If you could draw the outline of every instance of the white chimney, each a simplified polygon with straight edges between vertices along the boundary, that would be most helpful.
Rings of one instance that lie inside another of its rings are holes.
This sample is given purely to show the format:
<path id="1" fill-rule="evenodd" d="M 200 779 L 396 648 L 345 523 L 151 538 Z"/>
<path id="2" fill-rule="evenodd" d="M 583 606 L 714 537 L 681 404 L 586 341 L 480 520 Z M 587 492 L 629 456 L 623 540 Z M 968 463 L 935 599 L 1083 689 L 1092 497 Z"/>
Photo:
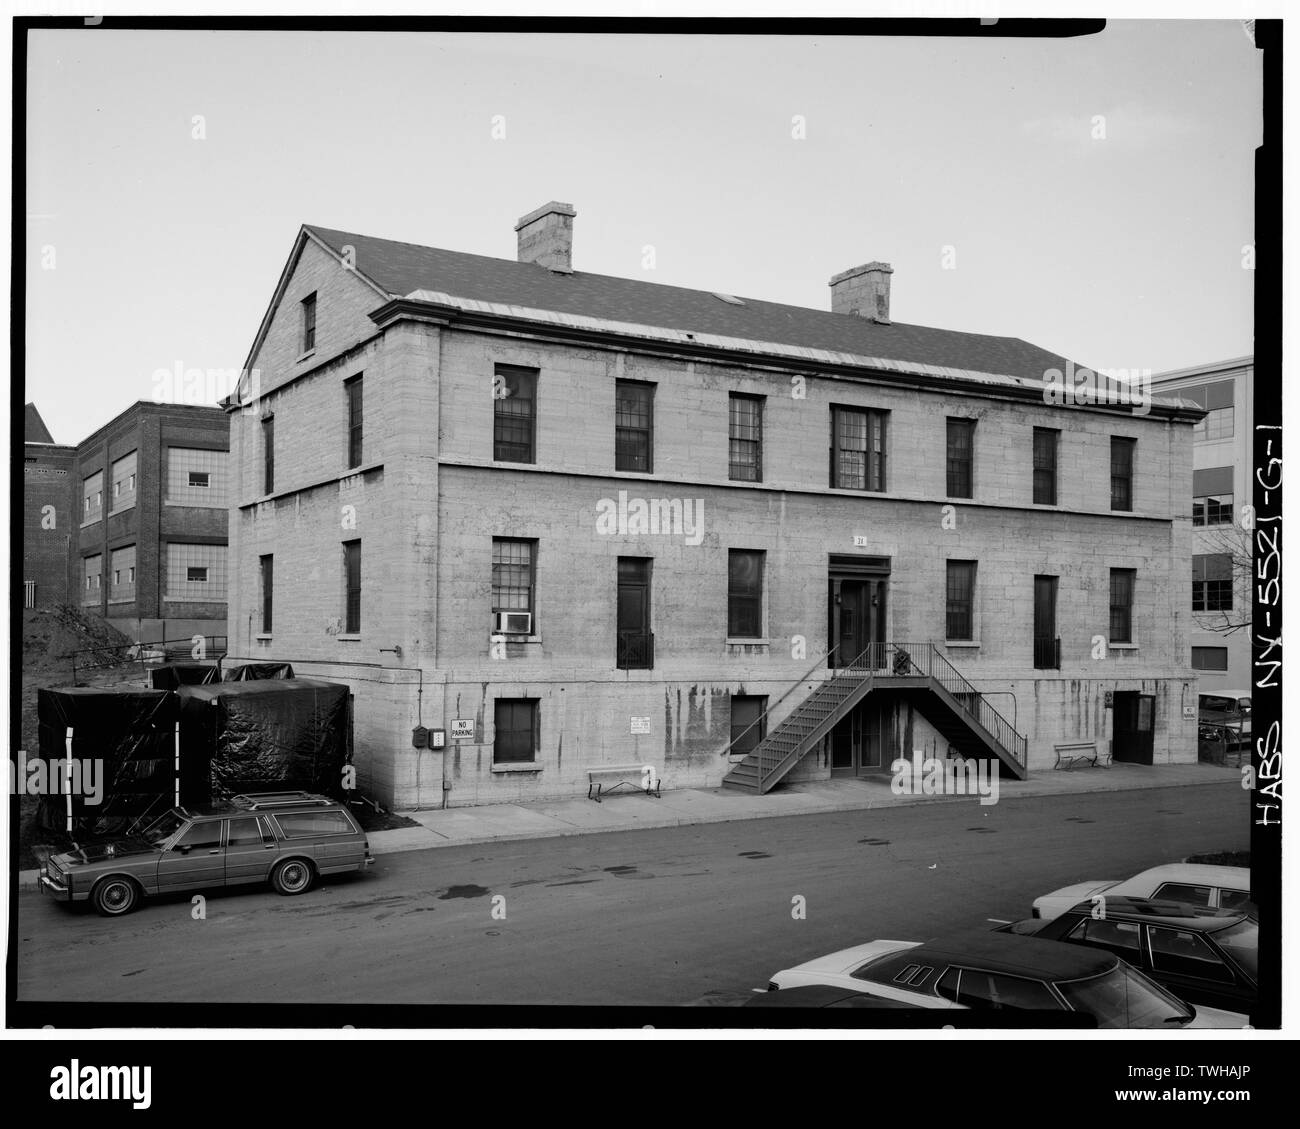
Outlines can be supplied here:
<path id="1" fill-rule="evenodd" d="M 829 282 L 832 292 L 832 312 L 856 315 L 880 324 L 890 324 L 890 277 L 893 268 L 888 264 L 881 262 L 871 262 L 837 274 Z"/>
<path id="2" fill-rule="evenodd" d="M 517 258 L 519 262 L 536 263 L 556 272 L 572 273 L 572 254 L 573 222 L 576 212 L 571 204 L 552 201 L 519 219 L 515 227 L 518 240 Z"/>

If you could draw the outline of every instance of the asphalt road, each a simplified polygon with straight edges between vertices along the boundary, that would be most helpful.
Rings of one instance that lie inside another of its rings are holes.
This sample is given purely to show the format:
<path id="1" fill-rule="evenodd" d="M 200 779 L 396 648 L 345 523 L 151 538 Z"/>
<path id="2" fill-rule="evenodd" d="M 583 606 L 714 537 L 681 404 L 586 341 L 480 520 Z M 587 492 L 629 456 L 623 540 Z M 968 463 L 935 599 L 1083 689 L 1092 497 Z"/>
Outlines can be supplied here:
<path id="1" fill-rule="evenodd" d="M 921 940 L 945 930 L 1028 916 L 1032 898 L 1075 880 L 1117 878 L 1200 851 L 1249 847 L 1248 793 L 1233 785 L 1213 785 L 1010 800 L 984 808 L 972 799 L 885 809 L 384 854 L 368 873 L 328 881 L 305 895 L 285 898 L 260 888 L 208 894 L 205 919 L 194 920 L 189 896 L 147 902 L 127 918 L 111 920 L 25 892 L 19 899 L 17 993 L 20 1000 L 247 1003 L 252 1002 L 676 1004 L 714 990 L 760 987 L 777 969 L 877 937 Z M 795 897 L 805 898 L 806 918 L 792 916 Z"/>

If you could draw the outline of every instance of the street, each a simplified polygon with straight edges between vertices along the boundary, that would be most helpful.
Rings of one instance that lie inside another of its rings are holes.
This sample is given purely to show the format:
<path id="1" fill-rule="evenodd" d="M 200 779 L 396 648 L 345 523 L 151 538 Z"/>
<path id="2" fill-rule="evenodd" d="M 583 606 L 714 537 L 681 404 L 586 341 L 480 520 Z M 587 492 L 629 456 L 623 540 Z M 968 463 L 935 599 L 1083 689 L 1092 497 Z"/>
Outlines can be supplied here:
<path id="1" fill-rule="evenodd" d="M 664 1005 L 686 1002 L 711 990 L 762 987 L 774 971 L 878 936 L 921 940 L 946 930 L 1029 916 L 1032 898 L 1084 878 L 1115 879 L 1197 852 L 1248 847 L 1248 793 L 1231 783 L 1011 800 L 985 807 L 970 799 L 838 813 L 383 854 L 368 873 L 329 880 L 302 896 L 282 897 L 260 886 L 208 895 L 204 919 L 194 920 L 190 897 L 150 900 L 129 917 L 108 919 L 25 892 L 19 899 L 17 999 L 25 1001 L 467 1003 Z M 792 915 L 798 897 L 805 899 L 806 918 Z"/>

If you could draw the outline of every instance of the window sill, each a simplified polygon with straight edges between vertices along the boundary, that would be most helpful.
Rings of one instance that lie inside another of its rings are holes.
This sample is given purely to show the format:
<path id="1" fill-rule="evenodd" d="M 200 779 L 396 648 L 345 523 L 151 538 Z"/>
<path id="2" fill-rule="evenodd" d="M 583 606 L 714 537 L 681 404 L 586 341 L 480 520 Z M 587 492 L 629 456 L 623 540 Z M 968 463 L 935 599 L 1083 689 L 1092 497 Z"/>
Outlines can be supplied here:
<path id="1" fill-rule="evenodd" d="M 301 363 L 309 359 L 315 355 L 316 351 L 315 346 L 299 355 L 294 363 Z"/>
<path id="2" fill-rule="evenodd" d="M 204 595 L 186 595 L 182 596 L 170 595 L 163 595 L 163 601 L 173 603 L 188 603 L 227 604 L 227 598 Z"/>
<path id="3" fill-rule="evenodd" d="M 122 513 L 134 508 L 136 505 L 135 500 L 127 504 L 115 507 L 108 512 L 108 516 L 113 516 L 117 514 Z"/>
<path id="4" fill-rule="evenodd" d="M 981 647 L 981 642 L 977 640 L 945 640 L 944 647 L 951 648 L 978 649 Z"/>
<path id="5" fill-rule="evenodd" d="M 526 635 L 499 633 L 491 633 L 488 640 L 492 643 L 502 642 L 508 644 L 533 644 L 540 645 L 542 641 L 540 635 Z"/>
<path id="6" fill-rule="evenodd" d="M 1107 644 L 1108 650 L 1115 651 L 1131 651 L 1135 652 L 1139 650 L 1139 644 L 1129 642 L 1121 643 L 1113 642 Z"/>
<path id="7" fill-rule="evenodd" d="M 97 518 L 86 519 L 81 522 L 79 528 L 83 529 L 98 523 L 102 520 L 102 516 Z"/>
<path id="8" fill-rule="evenodd" d="M 260 642 L 269 642 L 273 639 L 273 635 L 270 633 L 257 633 L 254 638 Z"/>
<path id="9" fill-rule="evenodd" d="M 359 642 L 362 637 L 359 633 L 341 633 L 335 637 L 340 641 L 349 642 Z"/>
<path id="10" fill-rule="evenodd" d="M 761 646 L 766 647 L 770 646 L 770 639 L 765 637 L 756 637 L 752 638 L 738 637 L 727 637 L 725 641 L 727 646 Z"/>
<path id="11" fill-rule="evenodd" d="M 542 766 L 534 762 L 520 762 L 522 763 L 495 764 L 491 765 L 491 773 L 542 773 Z"/>

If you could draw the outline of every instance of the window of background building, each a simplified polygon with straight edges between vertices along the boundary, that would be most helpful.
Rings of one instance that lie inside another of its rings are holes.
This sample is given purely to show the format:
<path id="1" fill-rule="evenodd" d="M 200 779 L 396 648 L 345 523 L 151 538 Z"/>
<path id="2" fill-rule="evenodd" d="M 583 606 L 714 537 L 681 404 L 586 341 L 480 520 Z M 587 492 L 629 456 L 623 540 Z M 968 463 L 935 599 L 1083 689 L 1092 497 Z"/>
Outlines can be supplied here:
<path id="1" fill-rule="evenodd" d="M 83 481 L 83 523 L 94 522 L 102 517 L 104 474 L 100 471 L 86 477 Z"/>
<path id="2" fill-rule="evenodd" d="M 1192 610 L 1205 612 L 1231 610 L 1233 605 L 1232 558 L 1230 554 L 1217 554 L 1194 554 L 1192 559 L 1193 587 Z"/>
<path id="3" fill-rule="evenodd" d="M 301 306 L 302 312 L 301 352 L 305 353 L 315 349 L 316 339 L 317 294 L 314 292 L 302 300 Z"/>
<path id="4" fill-rule="evenodd" d="M 1110 613 L 1109 618 L 1111 643 L 1132 643 L 1132 611 L 1135 581 L 1135 569 L 1110 569 Z"/>
<path id="5" fill-rule="evenodd" d="M 537 634 L 537 620 L 534 612 L 535 558 L 535 542 L 528 540 L 494 538 L 492 547 L 491 592 L 493 619 L 499 612 L 526 612 L 532 614 L 532 633 Z"/>
<path id="6" fill-rule="evenodd" d="M 728 636 L 734 638 L 761 638 L 763 629 L 762 600 L 764 551 L 733 549 L 729 551 L 728 594 Z"/>
<path id="7" fill-rule="evenodd" d="M 971 498 L 973 494 L 973 437 L 975 426 L 975 420 L 950 417 L 947 421 L 947 496 L 958 498 Z"/>
<path id="8" fill-rule="evenodd" d="M 653 385 L 641 382 L 618 380 L 616 384 L 615 441 L 615 469 L 619 471 L 650 473 L 653 469 Z"/>
<path id="9" fill-rule="evenodd" d="M 1033 428 L 1033 504 L 1057 505 L 1057 462 L 1059 431 L 1054 429 Z"/>
<path id="10" fill-rule="evenodd" d="M 82 572 L 82 604 L 96 604 L 100 602 L 101 592 L 102 555 L 95 555 L 84 558 Z"/>
<path id="11" fill-rule="evenodd" d="M 494 460 L 524 463 L 536 463 L 535 423 L 538 370 L 497 364 L 495 371 L 493 391 L 494 401 Z"/>
<path id="12" fill-rule="evenodd" d="M 165 452 L 165 479 L 166 487 L 164 500 L 167 504 L 225 509 L 228 503 L 226 473 L 228 452 L 220 450 L 168 447 Z"/>
<path id="13" fill-rule="evenodd" d="M 1202 442 L 1230 438 L 1234 435 L 1234 382 L 1230 380 L 1172 389 L 1171 393 L 1181 398 L 1192 400 L 1208 411 L 1207 416 L 1195 425 L 1193 431 L 1195 441 Z"/>
<path id="14" fill-rule="evenodd" d="M 1193 526 L 1213 526 L 1233 523 L 1233 467 L 1224 467 L 1198 469 L 1193 472 Z"/>
<path id="15" fill-rule="evenodd" d="M 495 733 L 493 751 L 494 764 L 529 763 L 535 762 L 539 745 L 539 701 L 531 699 L 498 699 L 494 704 L 494 721 Z"/>
<path id="16" fill-rule="evenodd" d="M 359 467 L 363 460 L 363 379 L 361 375 L 357 375 L 344 383 L 347 402 L 347 469 Z"/>
<path id="17" fill-rule="evenodd" d="M 174 543 L 167 543 L 166 548 L 164 599 L 182 601 L 225 601 L 227 597 L 227 549 L 226 545 Z"/>
<path id="18" fill-rule="evenodd" d="M 134 600 L 136 595 L 136 547 L 132 545 L 111 551 L 110 557 L 110 586 L 108 596 L 110 602 L 126 602 Z"/>
<path id="19" fill-rule="evenodd" d="M 973 641 L 973 593 L 976 571 L 976 561 L 949 561 L 946 566 L 946 639 L 956 641 Z"/>
<path id="20" fill-rule="evenodd" d="M 264 555 L 259 557 L 259 582 L 261 609 L 261 622 L 260 633 L 269 635 L 273 629 L 274 555 Z"/>
<path id="21" fill-rule="evenodd" d="M 729 479 L 737 481 L 762 482 L 762 450 L 764 397 L 731 392 L 729 404 Z"/>
<path id="22" fill-rule="evenodd" d="M 1111 510 L 1131 511 L 1133 507 L 1133 475 L 1136 440 L 1131 438 L 1111 437 Z"/>
<path id="23" fill-rule="evenodd" d="M 830 459 L 831 487 L 883 493 L 886 488 L 886 411 L 832 406 Z"/>
<path id="24" fill-rule="evenodd" d="M 355 540 L 343 543 L 345 590 L 344 632 L 350 634 L 358 634 L 361 629 L 361 540 Z"/>
<path id="25" fill-rule="evenodd" d="M 128 508 L 135 504 L 137 483 L 137 457 L 135 451 L 113 462 L 111 470 L 112 484 L 112 494 L 111 511 L 116 511 Z"/>
<path id="26" fill-rule="evenodd" d="M 1228 647 L 1191 647 L 1192 657 L 1191 664 L 1194 669 L 1209 671 L 1226 671 L 1228 667 Z"/>

